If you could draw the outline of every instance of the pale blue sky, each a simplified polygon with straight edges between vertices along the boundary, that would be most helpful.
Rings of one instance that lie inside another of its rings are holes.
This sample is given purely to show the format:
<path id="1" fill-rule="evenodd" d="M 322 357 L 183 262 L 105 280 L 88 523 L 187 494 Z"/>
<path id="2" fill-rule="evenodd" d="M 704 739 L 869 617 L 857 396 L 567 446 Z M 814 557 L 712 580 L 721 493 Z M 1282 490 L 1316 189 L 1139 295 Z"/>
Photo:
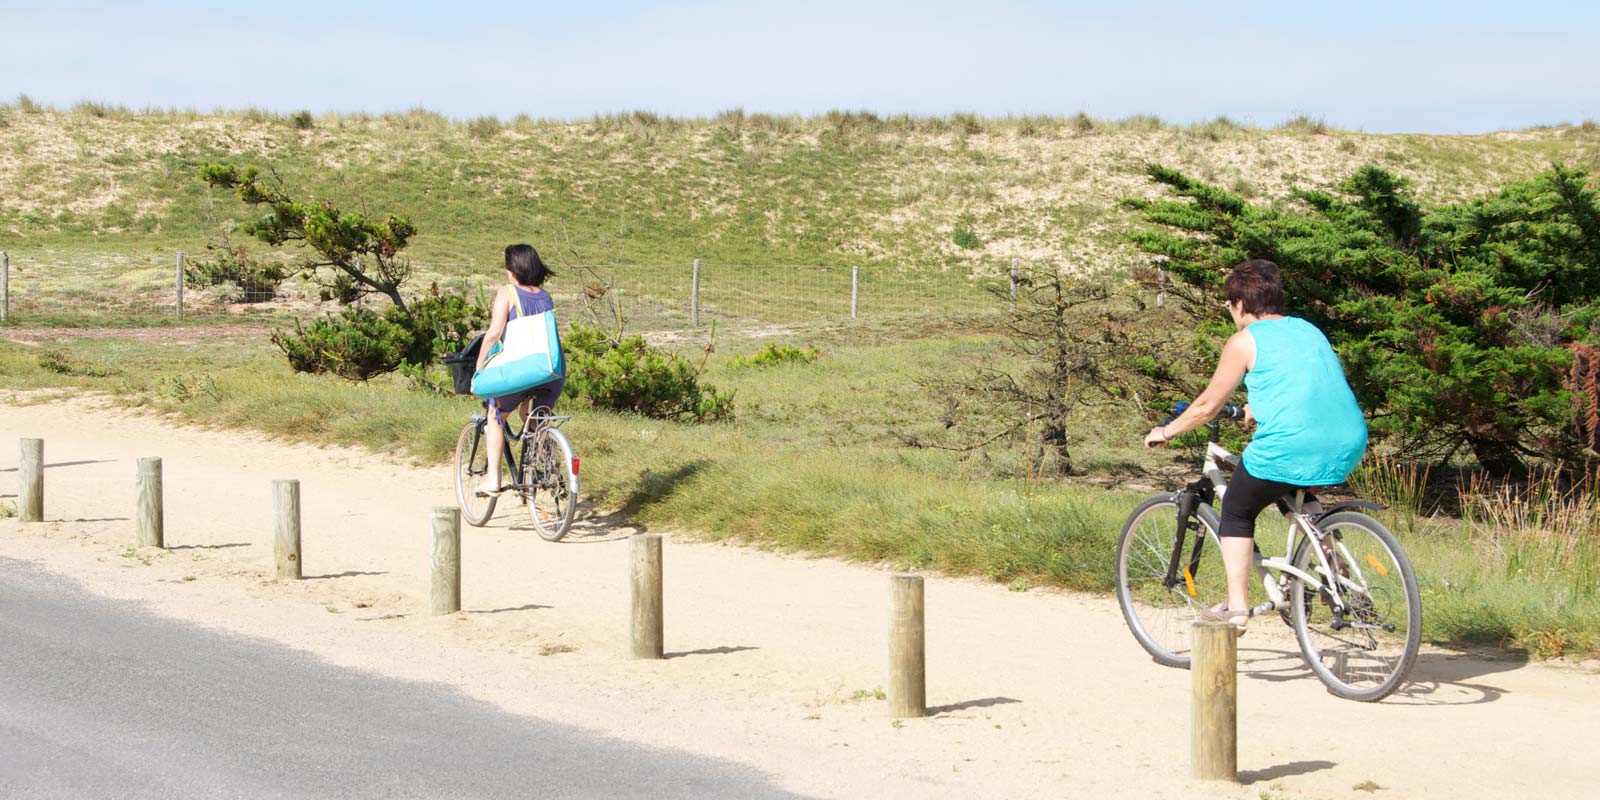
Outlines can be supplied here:
<path id="1" fill-rule="evenodd" d="M 675 115 L 707 115 L 738 106 L 750 111 L 817 113 L 836 108 L 894 113 L 1071 114 L 1081 110 L 1104 118 L 1149 112 L 1182 123 L 1219 115 L 1268 126 L 1302 111 L 1344 128 L 1378 131 L 1476 132 L 1600 117 L 1600 4 L 1542 0 L 1429 2 L 1123 2 L 816 0 L 809 2 L 652 1 L 598 3 L 482 2 L 407 4 L 349 0 L 266 0 L 248 5 L 190 0 L 95 2 L 0 0 L 0 98 L 22 94 L 63 107 L 85 98 L 130 106 L 241 107 L 381 112 L 421 106 L 462 118 L 486 114 L 566 118 L 639 108 Z"/>

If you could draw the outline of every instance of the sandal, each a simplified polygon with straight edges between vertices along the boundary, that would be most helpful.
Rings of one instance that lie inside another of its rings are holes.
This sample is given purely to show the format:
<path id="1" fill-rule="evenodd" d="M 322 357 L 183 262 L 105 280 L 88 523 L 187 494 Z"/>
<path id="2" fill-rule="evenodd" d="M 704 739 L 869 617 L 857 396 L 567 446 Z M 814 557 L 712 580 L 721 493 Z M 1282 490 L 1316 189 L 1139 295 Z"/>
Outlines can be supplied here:
<path id="1" fill-rule="evenodd" d="M 1198 614 L 1200 620 L 1208 622 L 1218 622 L 1230 624 L 1236 631 L 1236 636 L 1243 636 L 1246 632 L 1249 619 L 1249 614 L 1245 612 L 1233 612 L 1224 605 L 1216 607 L 1201 609 Z M 1243 620 L 1243 622 L 1237 622 L 1233 620 Z"/>
<path id="2" fill-rule="evenodd" d="M 480 484 L 474 491 L 475 496 L 480 498 L 497 497 L 505 491 L 506 487 L 498 487 L 490 488 L 486 485 Z"/>

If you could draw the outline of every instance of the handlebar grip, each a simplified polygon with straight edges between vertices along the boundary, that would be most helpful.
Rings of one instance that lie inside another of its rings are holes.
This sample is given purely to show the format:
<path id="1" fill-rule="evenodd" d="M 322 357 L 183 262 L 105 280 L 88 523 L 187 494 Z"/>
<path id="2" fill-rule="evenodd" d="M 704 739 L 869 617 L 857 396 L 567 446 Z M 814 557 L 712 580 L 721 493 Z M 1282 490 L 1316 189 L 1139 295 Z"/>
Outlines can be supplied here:
<path id="1" fill-rule="evenodd" d="M 1232 403 L 1228 403 L 1223 405 L 1218 415 L 1219 418 L 1232 419 L 1244 419 L 1244 411 L 1243 407 Z"/>

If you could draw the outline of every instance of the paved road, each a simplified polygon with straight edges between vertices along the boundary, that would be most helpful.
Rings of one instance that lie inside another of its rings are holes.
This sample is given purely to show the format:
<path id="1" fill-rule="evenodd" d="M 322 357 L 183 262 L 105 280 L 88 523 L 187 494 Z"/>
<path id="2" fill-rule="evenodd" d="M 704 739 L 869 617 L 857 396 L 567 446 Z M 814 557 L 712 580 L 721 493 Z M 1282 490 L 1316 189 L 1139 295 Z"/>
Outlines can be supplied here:
<path id="1" fill-rule="evenodd" d="M 680 753 L 650 749 L 503 712 L 446 687 L 387 679 L 331 665 L 300 653 L 168 620 L 86 592 L 26 562 L 0 558 L 0 798 L 368 798 L 789 797 L 748 768 Z"/>

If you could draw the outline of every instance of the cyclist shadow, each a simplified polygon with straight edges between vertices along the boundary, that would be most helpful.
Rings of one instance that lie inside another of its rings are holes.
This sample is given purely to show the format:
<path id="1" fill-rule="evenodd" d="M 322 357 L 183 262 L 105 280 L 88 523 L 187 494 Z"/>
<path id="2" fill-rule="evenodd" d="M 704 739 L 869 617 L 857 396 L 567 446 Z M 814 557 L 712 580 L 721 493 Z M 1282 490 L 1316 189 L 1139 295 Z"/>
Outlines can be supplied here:
<path id="1" fill-rule="evenodd" d="M 700 459 L 682 464 L 670 470 L 660 471 L 647 469 L 642 472 L 635 487 L 616 509 L 610 513 L 600 514 L 580 503 L 579 512 L 563 542 L 568 543 L 599 543 L 623 540 L 633 535 L 648 532 L 648 526 L 638 520 L 641 512 L 673 495 L 681 485 L 711 464 L 710 460 Z"/>
<path id="2" fill-rule="evenodd" d="M 1528 662 L 1526 653 L 1519 652 L 1491 657 L 1466 653 L 1426 652 L 1419 655 L 1409 674 L 1406 685 L 1381 702 L 1402 705 L 1469 705 L 1493 702 L 1500 699 L 1508 690 L 1477 681 L 1482 676 L 1519 669 Z M 1241 641 L 1238 653 L 1238 667 L 1241 677 L 1269 682 L 1318 680 L 1305 663 L 1299 650 L 1286 650 L 1268 646 L 1249 647 Z"/>

